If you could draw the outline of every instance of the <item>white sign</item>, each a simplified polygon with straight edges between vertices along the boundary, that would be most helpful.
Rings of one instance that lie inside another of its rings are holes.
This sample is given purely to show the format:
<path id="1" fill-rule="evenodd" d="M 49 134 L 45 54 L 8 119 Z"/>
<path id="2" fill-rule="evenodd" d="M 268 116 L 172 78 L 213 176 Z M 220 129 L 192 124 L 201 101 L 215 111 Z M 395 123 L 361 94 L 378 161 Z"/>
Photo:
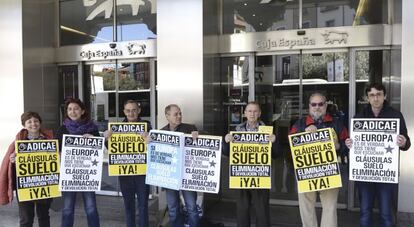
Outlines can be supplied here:
<path id="1" fill-rule="evenodd" d="M 104 137 L 86 137 L 74 135 L 63 135 L 61 159 L 61 173 L 59 181 L 59 186 L 62 191 L 99 191 L 101 188 L 101 183 L 102 169 L 104 146 Z"/>
<path id="2" fill-rule="evenodd" d="M 184 166 L 182 176 L 182 181 L 181 189 L 191 191 L 195 191 L 211 193 L 218 193 L 220 186 L 221 154 L 222 137 L 214 136 L 200 136 L 196 139 L 193 139 L 191 135 L 185 135 L 184 152 L 183 151 L 184 159 Z"/>
<path id="3" fill-rule="evenodd" d="M 351 119 L 351 138 L 353 142 L 352 148 L 350 150 L 350 155 L 349 180 L 371 182 L 394 183 L 398 183 L 399 167 L 399 148 L 397 144 L 397 138 L 400 130 L 399 125 L 399 119 L 392 119 L 375 118 L 371 119 Z"/>
<path id="4" fill-rule="evenodd" d="M 175 190 L 179 190 L 181 186 L 182 170 L 182 161 L 183 137 L 184 133 L 160 130 L 150 130 L 151 143 L 148 146 L 147 172 L 146 177 L 146 184 L 167 188 Z"/>

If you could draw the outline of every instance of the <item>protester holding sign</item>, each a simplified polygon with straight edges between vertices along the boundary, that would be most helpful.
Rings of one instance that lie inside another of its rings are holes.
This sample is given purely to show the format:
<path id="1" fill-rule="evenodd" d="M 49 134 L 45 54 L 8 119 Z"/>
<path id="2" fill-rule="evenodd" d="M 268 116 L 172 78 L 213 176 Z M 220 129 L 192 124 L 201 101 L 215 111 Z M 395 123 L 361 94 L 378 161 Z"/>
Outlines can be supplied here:
<path id="1" fill-rule="evenodd" d="M 319 129 L 328 128 L 333 128 L 337 136 L 334 136 L 335 148 L 337 151 L 345 147 L 344 141 L 348 136 L 348 131 L 340 120 L 326 113 L 327 108 L 326 97 L 320 93 L 313 93 L 309 99 L 309 115 L 297 121 L 292 127 L 289 134 L 293 134 L 301 132 L 315 132 Z M 321 222 L 321 227 L 337 227 L 337 199 L 339 191 L 339 188 L 335 188 L 318 191 L 323 208 Z M 311 191 L 313 192 L 298 193 L 299 206 L 303 227 L 316 227 L 318 226 L 315 207 L 317 191 Z"/>
<path id="2" fill-rule="evenodd" d="M 196 201 L 197 197 L 197 192 L 192 191 L 180 190 L 165 189 L 166 193 L 170 224 L 174 227 L 180 227 L 184 226 L 183 215 L 180 208 L 180 203 L 179 192 L 181 192 L 184 198 L 185 205 L 188 213 L 189 223 L 189 227 L 198 227 L 199 223 L 199 215 L 197 209 Z M 161 129 L 162 130 L 180 132 L 190 134 L 194 137 L 198 137 L 198 132 L 197 128 L 193 125 L 182 123 L 182 115 L 181 110 L 179 106 L 175 104 L 169 104 L 165 109 L 165 114 L 168 124 Z"/>
<path id="3" fill-rule="evenodd" d="M 13 198 L 13 191 L 16 187 L 16 176 L 15 159 L 16 155 L 15 150 L 15 142 L 13 141 L 10 145 L 6 154 L 4 157 L 0 170 L 0 204 L 3 205 L 10 203 Z M 35 209 L 37 214 L 39 227 L 49 227 L 50 223 L 49 210 L 52 199 L 40 199 L 42 200 L 37 200 L 21 202 L 18 203 L 19 213 L 19 220 L 20 226 L 33 226 Z M 24 128 L 16 136 L 15 140 L 37 140 L 52 139 L 54 134 L 49 130 L 41 129 L 41 124 L 42 120 L 38 113 L 29 111 L 22 114 L 21 117 L 21 122 Z"/>
<path id="4" fill-rule="evenodd" d="M 65 103 L 65 118 L 62 126 L 56 131 L 56 137 L 59 141 L 60 147 L 62 144 L 62 139 L 64 134 L 71 135 L 83 135 L 84 137 L 99 136 L 98 128 L 90 119 L 84 103 L 80 100 L 70 98 Z M 77 192 L 67 191 L 62 193 L 63 200 L 62 221 L 62 227 L 72 227 L 74 223 L 74 211 Z M 95 192 L 78 192 L 82 194 L 88 225 L 90 227 L 99 227 L 99 217 L 96 202 Z"/>
<path id="5" fill-rule="evenodd" d="M 239 195 L 237 202 L 237 227 L 248 227 L 251 225 L 250 216 L 251 212 L 250 211 L 251 204 L 253 204 L 255 210 L 256 216 L 256 227 L 266 227 L 270 226 L 269 205 L 269 189 L 238 189 Z M 236 126 L 236 132 L 258 132 L 260 127 L 266 125 L 261 121 L 259 120 L 261 113 L 260 107 L 258 103 L 254 102 L 249 102 L 245 109 L 244 114 L 247 119 L 247 121 Z M 234 141 L 233 135 L 228 133 L 225 137 L 225 142 L 223 148 L 223 154 L 227 156 L 229 155 L 229 148 L 228 143 Z M 275 156 L 277 147 L 276 144 L 276 137 L 273 133 L 267 138 L 272 144 L 271 152 L 273 157 Z"/>
<path id="6" fill-rule="evenodd" d="M 138 201 L 139 217 L 139 227 L 145 227 L 149 226 L 148 217 L 148 208 L 149 186 L 145 184 L 146 175 L 133 175 L 129 176 L 119 176 L 119 181 L 122 194 L 124 202 L 126 217 L 126 221 L 127 227 L 136 227 L 136 205 L 135 194 Z M 146 125 L 146 133 L 151 129 L 151 122 L 143 120 L 138 116 L 141 112 L 141 108 L 140 104 L 133 100 L 128 100 L 124 102 L 124 110 L 123 110 L 125 117 L 122 122 L 137 123 L 142 123 Z M 111 131 L 108 131 L 104 137 L 110 138 L 112 133 Z M 130 151 L 126 150 L 126 153 L 133 152 L 132 150 Z"/>
<path id="7" fill-rule="evenodd" d="M 379 203 L 380 225 L 385 227 L 394 226 L 393 216 L 392 212 L 393 198 L 394 193 L 397 188 L 397 184 L 385 183 L 367 182 L 357 181 L 357 186 L 359 191 L 360 211 L 360 227 L 366 227 L 373 226 L 372 214 L 373 206 L 374 208 L 375 197 L 377 197 Z M 389 106 L 386 100 L 386 89 L 382 84 L 372 83 L 365 90 L 369 104 L 364 108 L 362 112 L 357 114 L 354 118 L 395 118 L 399 119 L 400 135 L 397 136 L 397 140 L 396 142 L 400 149 L 404 151 L 409 149 L 411 145 L 403 115 L 398 111 Z M 347 139 L 346 144 L 350 149 L 353 143 L 352 139 Z"/>

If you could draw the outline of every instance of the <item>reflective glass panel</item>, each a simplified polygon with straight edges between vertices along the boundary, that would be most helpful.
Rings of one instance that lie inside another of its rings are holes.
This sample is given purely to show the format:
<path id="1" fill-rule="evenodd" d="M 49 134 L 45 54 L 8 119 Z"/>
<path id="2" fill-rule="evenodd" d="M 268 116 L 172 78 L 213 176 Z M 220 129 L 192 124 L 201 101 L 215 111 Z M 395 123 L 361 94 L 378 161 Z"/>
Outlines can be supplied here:
<path id="1" fill-rule="evenodd" d="M 223 33 L 228 34 L 254 32 L 299 29 L 299 0 L 223 0 Z M 353 26 L 373 24 L 386 24 L 388 20 L 388 0 L 355 0 L 351 1 L 335 0 L 302 0 L 302 28 L 336 27 L 341 26 Z M 395 20 L 398 21 L 400 17 L 396 14 Z M 400 7 L 397 2 L 396 7 Z"/>
<path id="2" fill-rule="evenodd" d="M 331 27 L 346 26 L 354 26 L 372 24 L 383 24 L 387 23 L 387 0 L 356 0 L 352 1 L 334 0 L 303 0 L 303 10 L 302 12 L 303 20 L 302 24 L 303 28 Z"/>
<path id="3" fill-rule="evenodd" d="M 72 45 L 94 43 L 111 42 L 113 39 L 113 0 L 60 0 L 60 45 Z"/>
<path id="4" fill-rule="evenodd" d="M 147 0 L 145 1 L 130 1 L 127 3 L 122 3 L 118 0 L 117 11 L 117 29 L 118 41 L 141 40 L 148 39 L 152 39 L 156 38 L 156 0 Z"/>
<path id="5" fill-rule="evenodd" d="M 249 32 L 272 31 L 280 30 L 297 29 L 299 17 L 298 10 L 298 0 L 285 1 L 265 0 L 246 0 L 242 1 L 238 0 L 223 0 L 223 34 L 244 33 Z"/>
<path id="6" fill-rule="evenodd" d="M 150 85 L 149 81 L 150 81 L 149 63 L 147 62 L 141 62 L 139 63 L 122 63 L 118 65 L 119 85 L 119 90 L 122 91 L 142 89 L 149 89 Z"/>
<path id="7" fill-rule="evenodd" d="M 300 104 L 299 99 L 299 76 L 300 54 L 287 54 L 281 55 L 257 56 L 255 70 L 255 99 L 260 105 L 262 111 L 261 120 L 267 124 L 273 126 L 274 132 L 277 136 L 280 145 L 278 158 L 272 161 L 272 180 L 271 199 L 290 200 L 297 200 L 297 189 L 292 162 L 292 158 L 288 141 L 288 136 L 291 126 L 299 117 L 299 108 Z"/>

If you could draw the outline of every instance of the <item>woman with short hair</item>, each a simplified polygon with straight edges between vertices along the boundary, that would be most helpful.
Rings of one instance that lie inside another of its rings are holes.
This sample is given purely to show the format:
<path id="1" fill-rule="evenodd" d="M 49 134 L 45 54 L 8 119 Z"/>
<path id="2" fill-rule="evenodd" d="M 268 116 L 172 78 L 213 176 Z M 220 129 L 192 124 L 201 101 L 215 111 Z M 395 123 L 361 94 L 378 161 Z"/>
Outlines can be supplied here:
<path id="1" fill-rule="evenodd" d="M 16 188 L 16 174 L 15 159 L 16 155 L 15 150 L 15 140 L 40 140 L 53 139 L 53 134 L 51 130 L 42 129 L 41 124 L 42 120 L 39 114 L 35 112 L 28 111 L 21 115 L 21 123 L 24 128 L 19 131 L 16 136 L 14 141 L 10 144 L 7 152 L 3 159 L 3 161 L 0 170 L 0 204 L 4 205 L 12 202 L 13 196 L 13 192 Z M 30 201 L 18 202 L 19 218 L 20 227 L 32 227 L 34 222 L 35 210 L 37 215 L 39 227 L 50 227 L 49 209 L 52 201 L 52 199 L 40 199 Z"/>

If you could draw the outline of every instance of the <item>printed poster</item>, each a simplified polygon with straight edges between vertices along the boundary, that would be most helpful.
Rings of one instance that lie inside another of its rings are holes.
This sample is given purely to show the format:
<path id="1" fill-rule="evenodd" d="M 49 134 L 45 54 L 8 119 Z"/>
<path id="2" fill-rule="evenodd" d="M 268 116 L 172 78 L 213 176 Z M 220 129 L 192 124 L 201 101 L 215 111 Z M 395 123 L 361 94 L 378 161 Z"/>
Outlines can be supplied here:
<path id="1" fill-rule="evenodd" d="M 61 166 L 61 174 L 59 184 L 61 191 L 99 191 L 101 188 L 101 183 L 102 169 L 104 146 L 104 137 L 86 137 L 75 135 L 63 135 L 62 143 Z"/>
<path id="2" fill-rule="evenodd" d="M 183 137 L 184 133 L 175 132 L 159 130 L 151 130 L 150 133 L 151 142 L 148 146 L 148 154 L 149 158 L 147 164 L 146 184 L 152 185 L 175 190 L 179 190 L 181 186 L 182 170 L 183 169 L 182 152 L 184 145 Z"/>
<path id="3" fill-rule="evenodd" d="M 62 196 L 59 190 L 59 174 L 60 170 L 59 163 L 58 140 L 19 140 L 15 142 L 16 160 L 16 183 L 18 198 L 19 202 L 50 198 Z"/>
<path id="4" fill-rule="evenodd" d="M 230 144 L 230 148 L 229 181 L 231 189 L 271 189 L 271 143 L 269 140 L 269 134 L 260 132 L 230 132 L 234 139 Z"/>
<path id="5" fill-rule="evenodd" d="M 397 144 L 397 137 L 400 132 L 400 124 L 399 119 L 385 119 L 376 118 L 372 119 L 351 119 L 351 138 L 353 142 L 349 157 L 350 162 L 349 173 L 349 180 L 370 182 L 393 183 L 398 183 L 399 167 L 399 148 Z"/>
<path id="6" fill-rule="evenodd" d="M 128 123 L 109 123 L 108 127 L 113 132 L 109 139 L 108 146 L 109 159 L 108 160 L 108 170 L 109 176 L 146 175 L 147 151 L 147 147 L 142 134 L 147 131 L 147 123 L 139 122 L 141 123 Z"/>
<path id="7" fill-rule="evenodd" d="M 289 135 L 289 139 L 292 156 L 299 193 L 310 192 L 342 187 L 340 168 L 338 162 L 333 138 L 335 133 L 332 128 L 319 129 L 315 132 L 306 132 Z"/>
<path id="8" fill-rule="evenodd" d="M 211 193 L 218 193 L 220 188 L 221 153 L 222 137 L 216 136 L 200 136 L 196 139 L 193 139 L 191 135 L 186 134 L 184 138 L 185 143 L 184 146 L 184 164 L 182 176 L 182 181 L 181 189 L 191 191 L 195 191 Z"/>

